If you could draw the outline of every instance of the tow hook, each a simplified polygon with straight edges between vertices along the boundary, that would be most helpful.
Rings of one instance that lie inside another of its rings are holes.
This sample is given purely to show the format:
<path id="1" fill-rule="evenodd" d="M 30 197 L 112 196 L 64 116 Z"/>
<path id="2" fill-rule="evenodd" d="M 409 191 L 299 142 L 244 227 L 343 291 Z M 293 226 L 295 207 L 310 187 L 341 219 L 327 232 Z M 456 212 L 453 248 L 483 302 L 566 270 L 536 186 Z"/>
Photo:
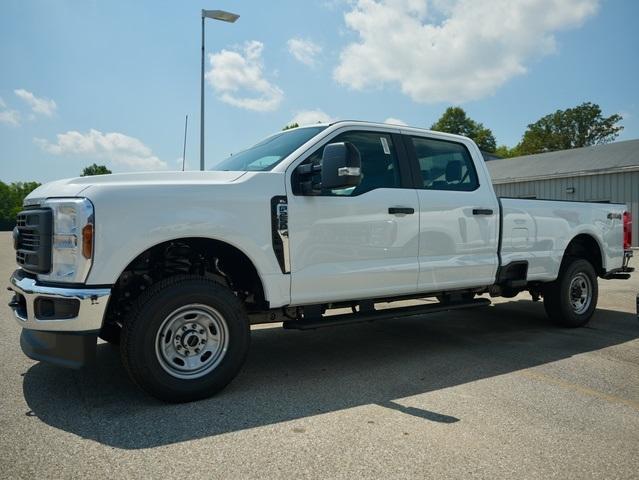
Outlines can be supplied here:
<path id="1" fill-rule="evenodd" d="M 15 309 L 19 306 L 19 303 L 17 295 L 14 294 L 14 295 L 8 305 L 10 308 Z M 7 290 L 11 292 L 15 292 L 14 291 L 11 287 L 7 287 Z"/>
<path id="2" fill-rule="evenodd" d="M 8 304 L 9 307 L 13 309 L 17 309 L 19 306 L 19 301 L 17 297 L 17 296 L 14 295 L 14 296 L 10 302 Z"/>

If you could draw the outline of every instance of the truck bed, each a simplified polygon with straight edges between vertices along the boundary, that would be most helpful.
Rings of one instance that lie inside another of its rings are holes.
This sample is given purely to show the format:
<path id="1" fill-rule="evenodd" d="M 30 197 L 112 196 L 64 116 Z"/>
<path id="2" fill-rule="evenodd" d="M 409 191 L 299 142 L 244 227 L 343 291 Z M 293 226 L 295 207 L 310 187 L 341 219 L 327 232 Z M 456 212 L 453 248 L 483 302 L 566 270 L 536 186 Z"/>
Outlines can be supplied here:
<path id="1" fill-rule="evenodd" d="M 521 199 L 500 197 L 501 221 L 501 245 L 500 252 L 502 265 L 518 261 L 528 261 L 528 281 L 552 281 L 557 277 L 564 252 L 569 242 L 578 235 L 588 235 L 598 242 L 601 252 L 603 252 L 602 265 L 603 270 L 608 271 L 622 267 L 624 255 L 623 245 L 619 240 L 623 234 L 623 216 L 624 205 L 607 203 Z"/>

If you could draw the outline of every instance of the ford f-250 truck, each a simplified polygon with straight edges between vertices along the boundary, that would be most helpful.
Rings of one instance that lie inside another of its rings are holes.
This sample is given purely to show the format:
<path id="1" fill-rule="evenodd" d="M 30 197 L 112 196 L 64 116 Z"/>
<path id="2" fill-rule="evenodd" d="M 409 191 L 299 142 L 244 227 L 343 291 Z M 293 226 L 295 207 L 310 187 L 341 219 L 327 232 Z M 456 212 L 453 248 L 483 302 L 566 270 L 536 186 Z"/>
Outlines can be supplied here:
<path id="1" fill-rule="evenodd" d="M 548 316 L 566 328 L 584 325 L 595 312 L 599 278 L 629 278 L 631 221 L 624 205 L 497 198 L 479 148 L 468 138 L 413 128 L 351 121 L 298 128 L 278 133 L 218 164 L 212 171 L 117 174 L 56 181 L 37 188 L 26 199 L 13 234 L 18 266 L 9 283 L 15 294 L 10 304 L 21 327 L 21 348 L 30 358 L 79 368 L 94 355 L 98 336 L 119 345 L 123 365 L 135 383 L 152 395 L 172 403 L 208 397 L 228 384 L 246 359 L 252 323 L 283 322 L 284 328 L 303 329 L 487 305 L 490 300 L 477 294 L 512 297 L 524 290 L 543 302 Z M 379 303 L 428 297 L 439 300 L 406 308 L 379 308 Z M 351 313 L 332 314 L 336 308 L 349 308 Z"/>

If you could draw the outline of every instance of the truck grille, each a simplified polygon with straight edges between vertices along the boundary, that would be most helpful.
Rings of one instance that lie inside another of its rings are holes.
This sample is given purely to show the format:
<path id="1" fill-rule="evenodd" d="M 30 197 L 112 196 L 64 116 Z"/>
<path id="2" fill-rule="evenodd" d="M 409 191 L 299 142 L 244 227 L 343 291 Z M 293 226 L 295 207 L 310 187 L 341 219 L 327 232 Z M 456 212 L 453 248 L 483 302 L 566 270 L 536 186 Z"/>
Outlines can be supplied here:
<path id="1" fill-rule="evenodd" d="M 16 221 L 16 227 L 14 231 L 14 247 L 16 250 L 16 261 L 24 270 L 35 273 L 46 273 L 50 271 L 51 267 L 52 214 L 51 209 L 30 209 L 18 213 Z"/>

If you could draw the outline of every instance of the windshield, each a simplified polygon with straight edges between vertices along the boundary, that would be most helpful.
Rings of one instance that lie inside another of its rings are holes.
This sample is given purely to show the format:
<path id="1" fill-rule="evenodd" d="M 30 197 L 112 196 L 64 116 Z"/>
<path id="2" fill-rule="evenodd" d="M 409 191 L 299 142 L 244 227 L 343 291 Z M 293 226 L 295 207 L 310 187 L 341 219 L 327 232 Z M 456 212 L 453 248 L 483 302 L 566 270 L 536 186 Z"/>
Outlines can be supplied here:
<path id="1" fill-rule="evenodd" d="M 210 169 L 216 171 L 268 171 L 298 148 L 320 132 L 326 128 L 326 126 L 317 126 L 294 129 L 278 133 L 269 137 L 249 148 L 229 157 Z"/>

